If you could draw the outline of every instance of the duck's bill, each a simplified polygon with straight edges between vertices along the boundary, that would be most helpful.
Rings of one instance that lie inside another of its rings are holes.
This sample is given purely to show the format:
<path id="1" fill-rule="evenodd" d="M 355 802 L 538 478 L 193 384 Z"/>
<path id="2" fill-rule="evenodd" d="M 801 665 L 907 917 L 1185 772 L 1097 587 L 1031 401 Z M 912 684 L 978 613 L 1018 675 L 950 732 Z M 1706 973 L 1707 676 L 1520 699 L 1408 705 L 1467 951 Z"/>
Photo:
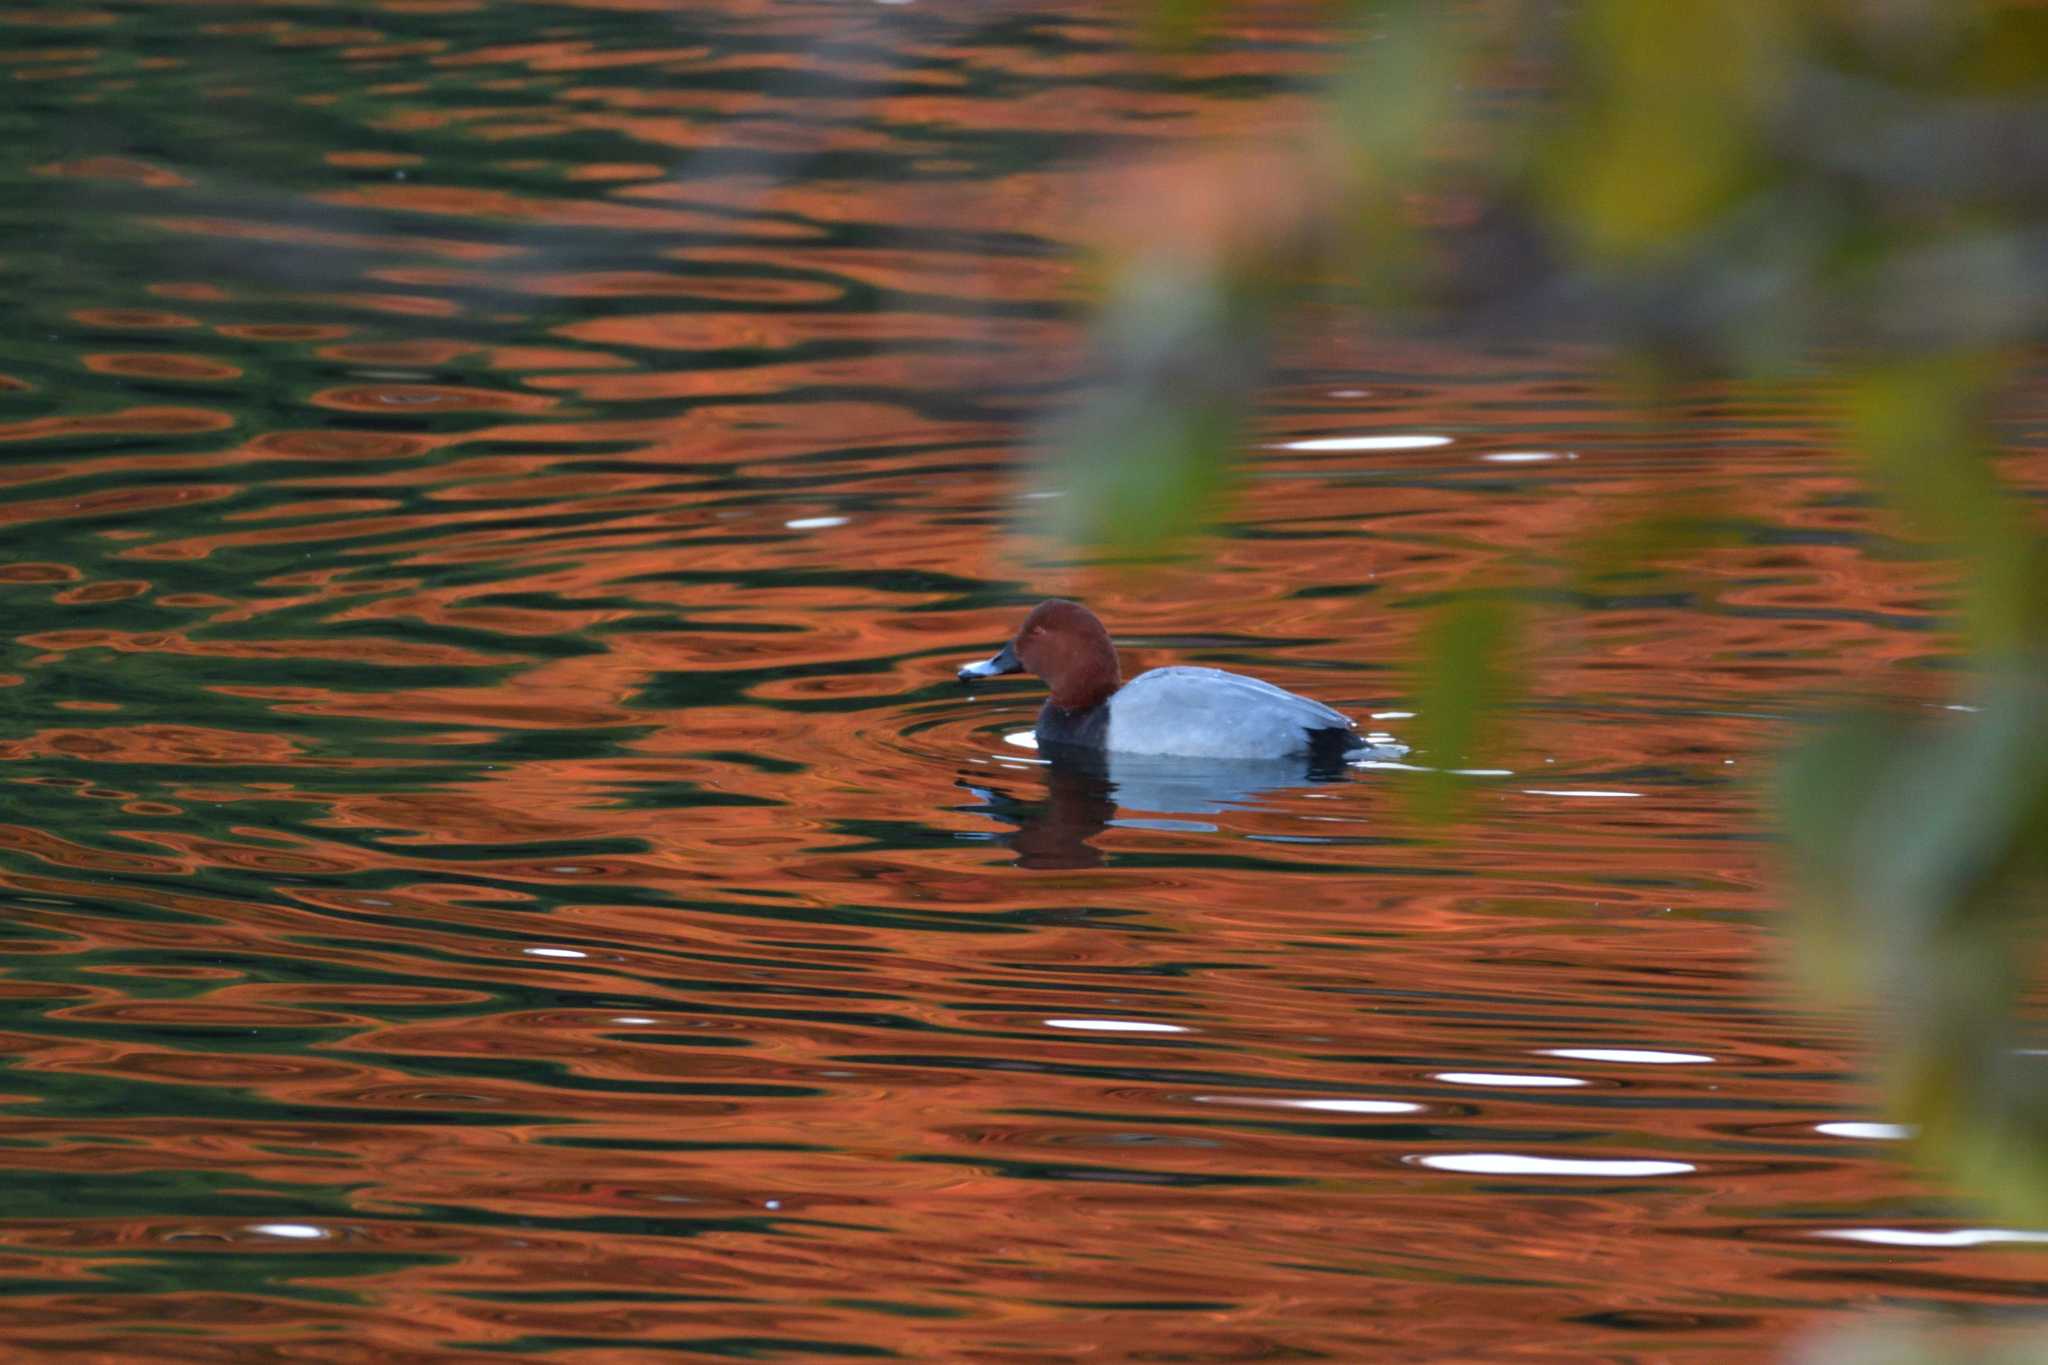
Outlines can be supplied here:
<path id="1" fill-rule="evenodd" d="M 957 676 L 963 682 L 1005 674 L 1023 671 L 1023 666 L 1016 655 L 1013 646 L 1006 644 L 996 655 L 986 660 L 966 665 L 959 669 Z"/>

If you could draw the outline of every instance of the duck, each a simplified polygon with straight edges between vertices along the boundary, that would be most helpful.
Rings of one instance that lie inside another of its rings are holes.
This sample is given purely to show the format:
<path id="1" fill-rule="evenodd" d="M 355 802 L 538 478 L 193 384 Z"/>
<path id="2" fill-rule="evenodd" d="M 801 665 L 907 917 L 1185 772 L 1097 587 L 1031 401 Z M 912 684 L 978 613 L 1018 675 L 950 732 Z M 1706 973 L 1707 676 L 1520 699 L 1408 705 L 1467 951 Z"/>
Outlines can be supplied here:
<path id="1" fill-rule="evenodd" d="M 1207 667 L 1173 666 L 1152 669 L 1123 684 L 1116 650 L 1102 621 L 1083 604 L 1051 598 L 1032 609 L 1012 640 L 990 658 L 960 667 L 957 676 L 962 683 L 1021 671 L 1035 674 L 1051 689 L 1036 722 L 1038 744 L 1073 750 L 1200 759 L 1332 759 L 1373 747 L 1349 717 L 1320 702 L 1250 676 Z"/>

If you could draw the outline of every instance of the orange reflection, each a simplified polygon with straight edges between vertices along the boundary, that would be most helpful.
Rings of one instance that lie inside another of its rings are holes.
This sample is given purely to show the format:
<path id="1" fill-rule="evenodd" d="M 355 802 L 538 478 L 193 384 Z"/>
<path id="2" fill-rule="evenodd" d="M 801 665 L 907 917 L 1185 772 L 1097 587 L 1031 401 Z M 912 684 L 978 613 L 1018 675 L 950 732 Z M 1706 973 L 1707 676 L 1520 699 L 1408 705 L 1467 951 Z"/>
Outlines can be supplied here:
<path id="1" fill-rule="evenodd" d="M 1065 495 L 1019 452 L 1095 373 L 1075 308 L 1092 282 L 1075 237 L 1105 199 L 1133 205 L 1125 232 L 1211 234 L 1298 203 L 1300 162 L 1277 160 L 1256 203 L 1095 168 L 1095 146 L 1204 155 L 1285 129 L 1330 46 L 1321 18 L 1262 6 L 1204 51 L 1137 54 L 1111 17 L 872 6 L 577 0 L 561 33 L 483 0 L 393 0 L 350 29 L 265 10 L 208 22 L 168 105 L 272 111 L 228 59 L 317 104 L 223 154 L 240 178 L 211 201 L 204 166 L 79 156 L 47 168 L 66 195 L 147 193 L 151 216 L 106 221 L 171 257 L 50 295 L 55 338 L 6 397 L 4 686 L 0 1124 L 11 1345 L 99 1360 L 387 1357 L 895 1354 L 908 1360 L 1756 1358 L 1871 1294 L 2014 1310 L 2039 1298 L 2025 1247 L 1816 1238 L 1816 1231 L 1929 1224 L 1939 1196 L 1888 1155 L 1847 1020 L 1789 1012 L 1766 976 L 1777 921 L 1758 777 L 1816 698 L 1868 688 L 1940 705 L 1951 688 L 1946 571 L 1891 544 L 1834 452 L 1827 404 L 1704 384 L 1647 419 L 1583 355 L 1395 339 L 1323 316 L 1287 342 L 1225 528 L 1134 577 L 1044 538 L 1032 514 Z M 1043 594 L 1084 595 L 1113 626 L 1128 672 L 1175 661 L 1252 671 L 1412 738 L 1419 629 L 1429 604 L 1516 570 L 1538 580 L 1525 664 L 1536 693 L 1511 745 L 1463 758 L 1474 800 L 1461 824 L 1416 826 L 1401 766 L 1180 786 L 1059 763 L 1010 741 L 1037 713 L 1034 682 L 954 683 Z M 1582 582 L 1578 546 L 1682 491 L 1737 534 L 1637 576 Z M 152 5 L 70 15 L 108 46 L 41 54 L 68 95 L 87 63 L 169 42 Z M 2010 477 L 2045 486 L 2024 447 Z"/>

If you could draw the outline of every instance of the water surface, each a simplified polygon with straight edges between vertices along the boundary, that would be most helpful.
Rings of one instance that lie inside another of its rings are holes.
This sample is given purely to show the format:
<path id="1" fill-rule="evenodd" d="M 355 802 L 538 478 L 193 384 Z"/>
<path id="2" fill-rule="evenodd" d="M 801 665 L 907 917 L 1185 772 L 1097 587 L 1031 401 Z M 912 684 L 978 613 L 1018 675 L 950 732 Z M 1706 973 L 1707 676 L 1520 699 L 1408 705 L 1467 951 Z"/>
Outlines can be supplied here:
<path id="1" fill-rule="evenodd" d="M 1942 572 L 1889 540 L 1828 446 L 1826 397 L 1700 388 L 1653 417 L 1602 383 L 1597 356 L 1392 340 L 1324 319 L 1293 343 L 1228 524 L 1175 565 L 1120 576 L 1033 532 L 1024 436 L 1081 381 L 1079 222 L 1103 187 L 1097 159 L 1289 119 L 1330 38 L 1270 15 L 1214 50 L 1161 64 L 1088 11 L 890 6 L 432 3 L 34 6 L 0 14 L 0 262 L 9 319 L 0 346 L 0 762 L 2 1337 L 13 1354 L 161 1360 L 1104 1360 L 1753 1359 L 1864 1307 L 2037 1305 L 2041 1232 L 1980 1227 L 1905 1170 L 1864 1086 L 1853 1022 L 1792 1006 L 1771 978 L 1782 921 L 1759 779 L 1820 702 L 1868 689 L 1947 700 Z M 1416 705 L 1418 632 L 1432 604 L 1514 582 L 1536 600 L 1520 729 L 1465 765 L 1471 805 L 1447 828 L 1413 822 L 1410 767 L 1204 774 L 1051 766 L 1024 742 L 1041 695 L 1030 680 L 954 684 L 1045 593 L 1084 595 L 1112 625 L 1128 672 L 1171 661 L 1253 670 L 1401 736 Z M 1622 516 L 1699 495 L 1730 542 L 1671 572 L 1581 583 L 1572 548 Z"/>

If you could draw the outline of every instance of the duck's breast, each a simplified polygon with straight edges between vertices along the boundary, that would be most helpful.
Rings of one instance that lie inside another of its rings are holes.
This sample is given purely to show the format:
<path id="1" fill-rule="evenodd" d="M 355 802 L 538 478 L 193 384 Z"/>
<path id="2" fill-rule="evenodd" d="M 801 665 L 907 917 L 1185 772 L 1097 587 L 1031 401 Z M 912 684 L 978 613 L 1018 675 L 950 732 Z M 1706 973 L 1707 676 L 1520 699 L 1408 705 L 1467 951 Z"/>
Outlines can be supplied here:
<path id="1" fill-rule="evenodd" d="M 1222 758 L 1275 757 L 1311 751 L 1316 732 L 1350 731 L 1350 718 L 1314 700 L 1251 677 L 1203 667 L 1169 667 L 1149 671 L 1120 688 L 1106 704 L 1109 716 L 1103 747 L 1116 752 Z"/>

